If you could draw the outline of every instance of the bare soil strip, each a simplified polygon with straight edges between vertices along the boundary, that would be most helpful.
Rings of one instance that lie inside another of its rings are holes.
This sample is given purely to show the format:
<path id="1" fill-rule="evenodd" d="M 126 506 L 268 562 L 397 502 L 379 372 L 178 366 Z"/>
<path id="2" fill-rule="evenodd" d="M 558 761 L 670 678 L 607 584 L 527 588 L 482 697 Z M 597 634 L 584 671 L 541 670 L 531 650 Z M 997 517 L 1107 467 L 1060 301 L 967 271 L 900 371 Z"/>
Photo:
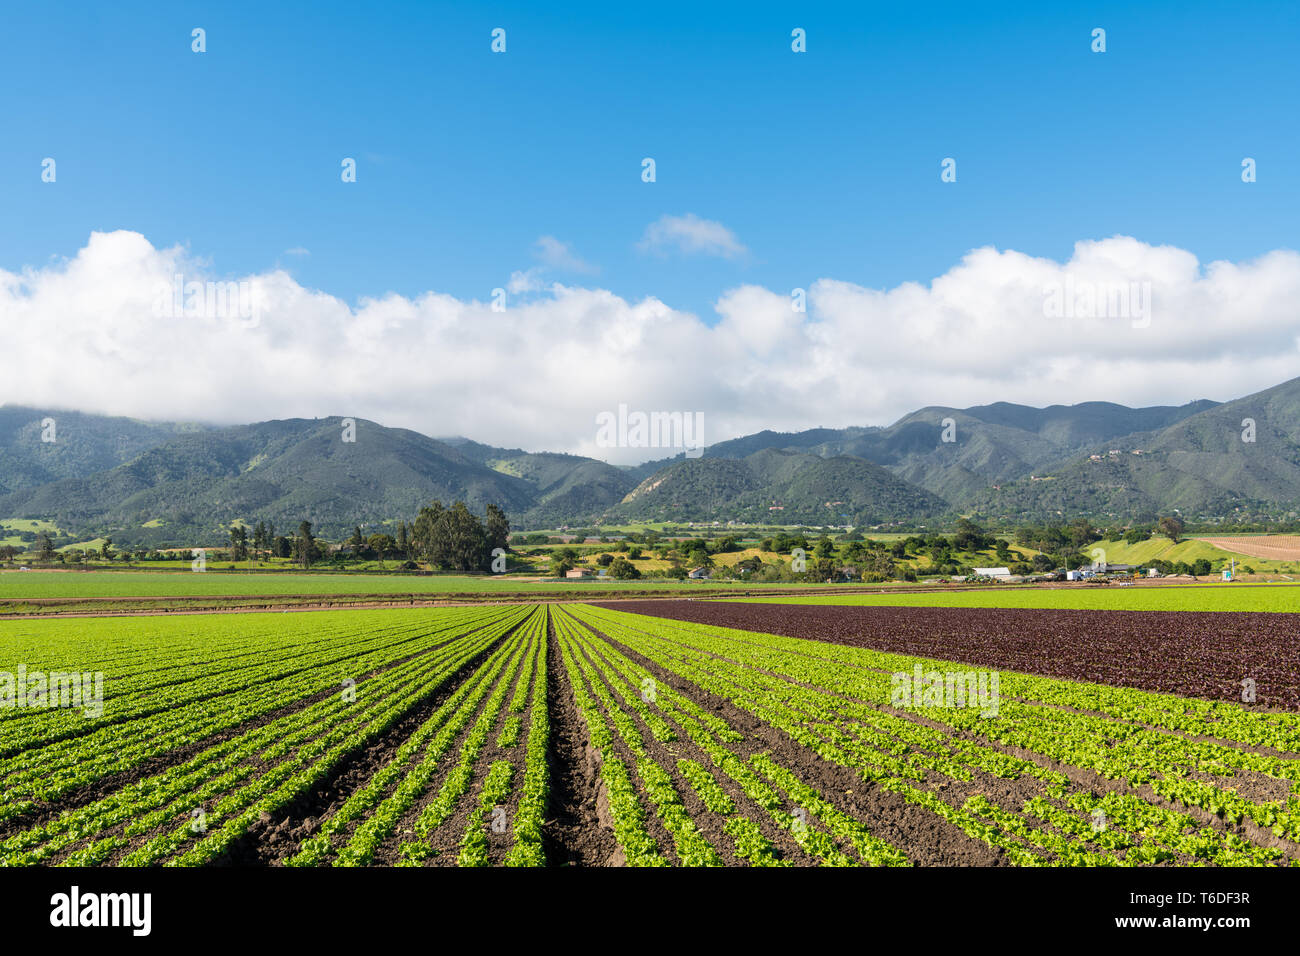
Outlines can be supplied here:
<path id="1" fill-rule="evenodd" d="M 544 845 L 549 864 L 561 866 L 603 866 L 620 864 L 623 857 L 614 837 L 608 811 L 608 800 L 600 774 L 600 753 L 591 744 L 561 657 L 553 623 L 548 622 L 547 669 L 547 697 L 553 745 L 550 751 L 550 804 L 543 830 Z"/>

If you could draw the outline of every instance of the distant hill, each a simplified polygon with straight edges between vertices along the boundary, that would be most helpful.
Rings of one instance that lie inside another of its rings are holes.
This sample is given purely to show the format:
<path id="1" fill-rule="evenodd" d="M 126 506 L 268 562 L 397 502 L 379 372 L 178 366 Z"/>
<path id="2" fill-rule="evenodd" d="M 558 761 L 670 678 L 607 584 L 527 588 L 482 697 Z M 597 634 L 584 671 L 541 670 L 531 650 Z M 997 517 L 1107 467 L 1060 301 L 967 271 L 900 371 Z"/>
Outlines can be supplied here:
<path id="1" fill-rule="evenodd" d="M 1166 427 L 1216 405 L 1204 400 L 1177 407 L 1166 406 L 1135 409 L 1102 401 L 1042 408 L 1003 403 L 959 409 L 934 405 L 911 413 L 886 428 L 815 429 L 787 434 L 766 431 L 708 447 L 704 457 L 740 458 L 766 448 L 792 448 L 825 457 L 846 456 L 861 457 L 889 469 L 893 474 L 963 507 L 969 505 L 992 485 L 1014 480 L 1102 441 L 1150 429 Z M 955 442 L 941 441 L 946 418 L 954 421 Z"/>
<path id="2" fill-rule="evenodd" d="M 662 520 L 770 522 L 776 524 L 865 524 L 932 519 L 951 511 L 950 505 L 939 497 L 899 479 L 886 470 L 863 459 L 845 456 L 829 458 L 792 450 L 768 448 L 739 459 L 708 457 L 678 461 L 644 480 L 611 513 L 613 517 L 632 520 Z"/>
<path id="3" fill-rule="evenodd" d="M 341 418 L 274 421 L 183 435 L 148 450 L 124 464 L 89 477 L 70 478 L 0 496 L 0 515 L 51 517 L 61 527 L 104 531 L 120 542 L 164 543 L 219 539 L 233 521 L 271 520 L 282 533 L 295 529 L 301 520 L 311 520 L 322 535 L 339 536 L 358 524 L 372 526 L 402 517 L 411 518 L 431 499 L 463 499 L 479 512 L 491 501 L 517 516 L 534 502 L 534 491 L 526 481 L 483 467 L 450 446 L 414 432 L 356 420 L 356 442 L 343 442 Z"/>
<path id="4" fill-rule="evenodd" d="M 5 405 L 0 407 L 0 495 L 36 487 L 65 478 L 82 478 L 113 468 L 179 435 L 207 430 L 207 425 L 147 422 L 128 418 L 101 416 L 72 411 Z M 48 419 L 54 420 L 49 431 L 41 424 Z"/>
<path id="5" fill-rule="evenodd" d="M 1021 478 L 975 497 L 973 505 L 990 514 L 1039 515 L 1057 512 L 1126 515 L 1177 510 L 1190 514 L 1230 515 L 1236 511 L 1276 511 L 1280 508 L 1300 509 L 1300 379 L 1296 379 L 1232 402 L 1212 406 L 1168 426 L 1093 445 L 1042 470 L 1035 480 Z M 1246 420 L 1254 421 L 1254 441 L 1243 441 Z"/>
<path id="6" fill-rule="evenodd" d="M 496 448 L 463 438 L 450 438 L 442 440 L 481 465 L 502 474 L 522 479 L 532 488 L 533 502 L 521 518 L 533 526 L 589 522 L 619 502 L 639 481 L 633 472 L 595 459 L 559 453 L 530 453 L 517 449 Z"/>
<path id="7" fill-rule="evenodd" d="M 694 460 L 680 455 L 625 468 L 582 456 L 496 447 L 459 436 L 439 439 L 358 419 L 355 443 L 343 441 L 341 418 L 281 420 L 226 427 L 156 422 L 9 406 L 0 407 L 0 518 L 44 518 L 86 539 L 109 534 L 122 546 L 220 542 L 232 522 L 272 521 L 283 533 L 307 518 L 325 538 L 342 537 L 357 524 L 369 529 L 411 518 L 431 499 L 463 500 L 480 513 L 489 501 L 505 508 L 517 529 L 649 520 L 869 526 L 944 522 L 960 512 L 1012 519 L 1087 516 L 1144 517 L 1177 509 L 1189 517 L 1300 510 L 1300 378 L 1234 401 L 1132 409 L 1103 401 L 1038 409 L 1004 402 L 962 409 L 931 405 L 884 427 L 819 428 L 793 433 L 765 431 L 715 444 Z M 55 418 L 56 442 L 41 442 L 43 418 Z M 1242 442 L 1243 419 L 1254 420 L 1255 441 Z M 952 422 L 954 441 L 942 440 L 946 419 Z"/>

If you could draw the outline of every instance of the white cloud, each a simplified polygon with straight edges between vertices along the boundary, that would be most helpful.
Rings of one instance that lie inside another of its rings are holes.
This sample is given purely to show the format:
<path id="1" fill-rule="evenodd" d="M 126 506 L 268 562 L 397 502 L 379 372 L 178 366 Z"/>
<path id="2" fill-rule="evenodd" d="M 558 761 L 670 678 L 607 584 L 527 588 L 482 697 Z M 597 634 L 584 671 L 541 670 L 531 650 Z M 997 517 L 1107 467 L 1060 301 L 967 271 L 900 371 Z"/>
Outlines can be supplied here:
<path id="1" fill-rule="evenodd" d="M 292 256 L 310 256 L 310 251 L 304 247 L 300 246 L 298 246 L 285 250 L 284 254 Z"/>
<path id="2" fill-rule="evenodd" d="M 588 275 L 599 273 L 599 269 L 576 254 L 571 245 L 561 241 L 550 235 L 540 236 L 534 247 L 534 256 L 544 264 L 554 269 Z"/>
<path id="3" fill-rule="evenodd" d="M 605 290 L 543 284 L 532 272 L 515 274 L 531 294 L 494 313 L 490 301 L 464 301 L 437 292 L 361 300 L 355 307 L 325 292 L 304 287 L 282 270 L 235 278 L 258 305 L 256 322 L 228 305 L 224 312 L 169 317 L 157 311 L 158 292 L 179 272 L 187 280 L 227 280 L 182 248 L 156 249 L 138 232 L 95 233 L 72 259 L 15 273 L 0 271 L 0 327 L 6 359 L 0 401 L 156 418 L 231 422 L 347 414 L 436 435 L 463 434 L 497 445 L 587 453 L 625 463 L 660 454 L 597 448 L 595 416 L 606 410 L 703 411 L 707 443 L 758 430 L 886 423 L 930 403 L 960 406 L 1004 400 L 1038 405 L 1103 399 L 1132 405 L 1235 398 L 1294 377 L 1300 365 L 1295 303 L 1300 300 L 1300 254 L 1278 250 L 1252 261 L 1200 263 L 1184 250 L 1121 238 L 1079 243 L 1067 264 L 989 248 L 976 249 L 928 285 L 906 283 L 882 291 L 826 277 L 808 286 L 808 313 L 795 313 L 788 294 L 746 284 L 720 296 L 714 326 L 652 297 L 634 303 Z M 1150 283 L 1150 319 L 1053 317 L 1043 303 L 1052 288 L 1105 289 Z"/>
<path id="4" fill-rule="evenodd" d="M 507 291 L 512 294 L 519 294 L 534 293 L 542 290 L 546 286 L 542 279 L 545 270 L 541 267 L 533 267 L 526 270 L 517 270 L 512 273 L 506 287 Z"/>
<path id="5" fill-rule="evenodd" d="M 686 254 L 698 254 L 733 259 L 745 255 L 748 251 L 732 231 L 720 222 L 702 219 L 689 213 L 682 216 L 664 215 L 647 227 L 638 247 L 644 252 L 664 253 L 673 250 Z"/>

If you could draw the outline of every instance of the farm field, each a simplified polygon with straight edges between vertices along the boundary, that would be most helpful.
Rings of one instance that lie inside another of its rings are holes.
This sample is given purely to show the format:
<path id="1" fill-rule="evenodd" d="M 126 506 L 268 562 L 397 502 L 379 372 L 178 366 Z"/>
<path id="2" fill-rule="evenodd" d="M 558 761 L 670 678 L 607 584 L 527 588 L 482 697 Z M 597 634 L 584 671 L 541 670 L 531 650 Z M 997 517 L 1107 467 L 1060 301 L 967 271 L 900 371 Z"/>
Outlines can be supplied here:
<path id="1" fill-rule="evenodd" d="M 891 612 L 928 640 L 924 655 L 853 644 L 852 635 L 819 626 L 823 641 L 763 632 L 792 614 L 825 610 L 646 601 L 653 615 L 582 604 L 355 610 L 312 613 L 0 622 L 0 755 L 0 863 L 11 865 L 470 866 L 1293 865 L 1300 861 L 1300 712 L 1115 686 L 1118 675 L 1078 673 L 1102 684 L 1025 673 L 1057 654 L 980 659 L 960 635 L 911 610 Z M 1277 661 L 1254 661 L 1260 647 L 1209 632 L 1186 643 L 1182 671 L 1213 686 L 1222 643 L 1259 674 L 1261 697 L 1297 677 L 1295 633 L 1278 629 L 1261 638 Z M 39 674 L 102 673 L 102 693 L 46 709 L 31 689 Z M 930 676 L 970 673 L 970 700 L 899 699 L 900 688 L 930 686 Z M 761 631 L 660 615 L 689 606 L 693 613 L 764 615 Z M 14 706 L 17 674 L 22 673 L 28 706 Z"/>
<path id="2" fill-rule="evenodd" d="M 1216 571 L 1227 566 L 1232 559 L 1236 560 L 1238 574 L 1248 565 L 1263 574 L 1279 574 L 1300 570 L 1300 557 L 1290 557 L 1289 549 L 1270 551 L 1248 543 L 1290 540 L 1284 536 L 1259 536 L 1232 537 L 1187 537 L 1175 543 L 1163 536 L 1156 536 L 1134 543 L 1118 540 L 1100 540 L 1087 545 L 1082 550 L 1087 556 L 1117 563 L 1146 566 L 1155 561 L 1193 563 L 1199 559 L 1208 560 Z"/>
<path id="3" fill-rule="evenodd" d="M 563 592 L 567 590 L 673 590 L 691 593 L 720 586 L 704 582 L 649 579 L 627 581 L 587 579 L 564 581 L 481 575 L 367 575 L 340 573 L 294 573 L 274 571 L 260 573 L 202 572 L 155 572 L 103 571 L 78 572 L 0 571 L 0 600 L 17 598 L 250 596 L 358 594 L 395 595 L 437 595 L 464 592 L 492 593 L 537 592 Z M 743 591 L 746 585 L 738 583 L 723 586 Z"/>
<path id="4" fill-rule="evenodd" d="M 1233 614 L 980 608 L 976 609 L 774 605 L 715 602 L 650 600 L 624 601 L 604 606 L 665 619 L 725 626 L 926 657 L 959 660 L 967 664 L 1223 701 L 1241 701 L 1243 678 L 1252 678 L 1258 705 L 1300 711 L 1300 616 L 1243 612 Z"/>
<path id="5" fill-rule="evenodd" d="M 1291 562 L 1300 562 L 1300 535 L 1247 535 L 1227 537 L 1203 537 L 1199 540 L 1224 550 L 1231 552 L 1274 561 Z"/>
<path id="6" fill-rule="evenodd" d="M 951 590 L 932 589 L 910 593 L 902 590 L 874 593 L 864 591 L 754 596 L 722 596 L 719 600 L 739 604 L 754 603 L 816 606 L 820 605 L 975 608 L 1227 612 L 1300 612 L 1300 584 L 1252 584 L 1235 582 L 1194 585 L 1168 584 L 1123 587 L 1080 584 L 1070 586 L 1029 588 L 1004 585 L 977 589 Z"/>

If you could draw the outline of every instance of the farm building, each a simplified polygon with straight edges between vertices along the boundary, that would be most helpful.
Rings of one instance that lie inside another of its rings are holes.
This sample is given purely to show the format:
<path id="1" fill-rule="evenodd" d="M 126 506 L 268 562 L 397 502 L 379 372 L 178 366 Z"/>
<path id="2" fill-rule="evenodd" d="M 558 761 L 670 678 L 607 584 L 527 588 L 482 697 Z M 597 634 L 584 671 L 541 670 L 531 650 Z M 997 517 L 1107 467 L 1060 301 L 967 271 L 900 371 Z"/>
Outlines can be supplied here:
<path id="1" fill-rule="evenodd" d="M 710 574 L 707 568 L 699 567 L 691 570 L 688 574 L 688 578 L 695 580 L 710 580 Z"/>
<path id="2" fill-rule="evenodd" d="M 565 577 L 570 579 L 587 578 L 593 576 L 592 570 L 588 568 L 574 568 L 566 571 Z"/>
<path id="3" fill-rule="evenodd" d="M 1011 573 L 1008 567 L 994 567 L 990 568 L 972 568 L 974 576 L 987 577 L 998 579 L 1007 579 L 1011 577 Z"/>

